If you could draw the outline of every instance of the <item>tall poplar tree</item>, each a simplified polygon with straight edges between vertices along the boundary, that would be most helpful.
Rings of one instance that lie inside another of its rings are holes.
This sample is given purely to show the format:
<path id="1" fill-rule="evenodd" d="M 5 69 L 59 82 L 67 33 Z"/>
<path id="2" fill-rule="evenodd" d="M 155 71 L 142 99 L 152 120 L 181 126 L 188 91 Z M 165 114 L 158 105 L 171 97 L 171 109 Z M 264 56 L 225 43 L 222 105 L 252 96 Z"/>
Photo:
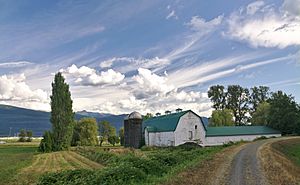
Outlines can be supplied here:
<path id="1" fill-rule="evenodd" d="M 69 90 L 69 85 L 66 83 L 64 78 L 60 72 L 55 75 L 54 81 L 52 84 L 52 95 L 50 96 L 51 100 L 51 116 L 50 120 L 52 124 L 53 136 L 53 151 L 65 150 L 70 147 L 73 133 L 74 121 L 74 114 L 72 108 L 72 103 L 71 94 Z"/>

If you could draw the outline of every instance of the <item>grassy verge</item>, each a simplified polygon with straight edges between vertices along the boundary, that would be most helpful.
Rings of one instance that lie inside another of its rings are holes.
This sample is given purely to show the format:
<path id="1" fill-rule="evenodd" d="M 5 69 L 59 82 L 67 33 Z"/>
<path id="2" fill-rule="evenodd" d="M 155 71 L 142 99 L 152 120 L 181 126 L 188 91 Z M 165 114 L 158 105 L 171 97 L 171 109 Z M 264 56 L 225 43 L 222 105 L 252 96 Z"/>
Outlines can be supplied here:
<path id="1" fill-rule="evenodd" d="M 4 145 L 0 145 L 0 180 L 1 184 L 11 184 L 17 177 L 17 175 L 21 169 L 31 164 L 34 154 L 36 153 L 37 147 L 33 146 L 24 146 Z"/>
<path id="2" fill-rule="evenodd" d="M 285 155 L 297 165 L 300 167 L 300 138 L 296 139 L 294 139 L 286 140 L 278 142 L 276 142 L 272 144 L 272 147 L 279 151 Z"/>
<path id="3" fill-rule="evenodd" d="M 281 138 L 274 140 L 270 140 L 264 145 L 262 147 L 259 151 L 259 157 L 261 162 L 262 170 L 269 184 L 299 184 L 300 180 L 300 168 L 297 164 L 299 159 L 299 147 L 300 137 L 296 138 Z"/>
<path id="4" fill-rule="evenodd" d="M 192 147 L 188 148 L 176 147 L 171 148 L 148 148 L 141 150 L 130 150 L 126 149 L 122 152 L 119 150 L 105 151 L 98 148 L 78 148 L 77 152 L 84 156 L 107 167 L 99 170 L 74 170 L 48 174 L 43 176 L 38 184 L 156 184 L 164 182 L 176 176 L 180 172 L 190 167 L 199 163 L 200 161 L 209 159 L 216 153 L 220 151 L 223 147 L 216 147 L 206 148 Z"/>

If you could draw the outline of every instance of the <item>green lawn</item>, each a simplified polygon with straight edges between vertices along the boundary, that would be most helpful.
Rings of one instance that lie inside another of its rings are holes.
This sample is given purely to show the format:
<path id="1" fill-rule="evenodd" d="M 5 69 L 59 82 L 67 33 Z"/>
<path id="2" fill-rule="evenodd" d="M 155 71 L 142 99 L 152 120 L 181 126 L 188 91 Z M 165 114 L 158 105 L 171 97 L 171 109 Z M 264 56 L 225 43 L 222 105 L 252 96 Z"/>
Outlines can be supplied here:
<path id="1" fill-rule="evenodd" d="M 6 145 L 0 145 L 0 184 L 8 184 L 12 183 L 20 169 L 30 165 L 32 161 L 33 157 L 36 152 L 37 148 L 36 146 L 29 146 L 23 145 L 25 146 L 8 145 L 4 144 Z"/>
<path id="2" fill-rule="evenodd" d="M 274 148 L 278 150 L 284 154 L 293 161 L 296 162 L 294 163 L 300 167 L 300 138 L 295 138 L 297 139 L 291 139 L 279 142 L 277 142 L 274 144 L 273 145 Z"/>

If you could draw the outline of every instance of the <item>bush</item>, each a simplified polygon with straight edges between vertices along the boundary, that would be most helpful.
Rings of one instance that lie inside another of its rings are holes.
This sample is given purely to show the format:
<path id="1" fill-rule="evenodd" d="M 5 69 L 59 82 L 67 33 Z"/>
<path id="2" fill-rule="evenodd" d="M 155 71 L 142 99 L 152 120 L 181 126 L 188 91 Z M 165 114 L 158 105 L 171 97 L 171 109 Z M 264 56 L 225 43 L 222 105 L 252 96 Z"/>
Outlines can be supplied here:
<path id="1" fill-rule="evenodd" d="M 53 151 L 53 134 L 49 131 L 45 131 L 44 136 L 43 134 L 43 138 L 40 143 L 39 147 L 39 151 L 42 152 L 49 152 Z"/>
<path id="2" fill-rule="evenodd" d="M 262 136 L 255 138 L 254 141 L 260 140 L 269 139 L 265 136 Z"/>

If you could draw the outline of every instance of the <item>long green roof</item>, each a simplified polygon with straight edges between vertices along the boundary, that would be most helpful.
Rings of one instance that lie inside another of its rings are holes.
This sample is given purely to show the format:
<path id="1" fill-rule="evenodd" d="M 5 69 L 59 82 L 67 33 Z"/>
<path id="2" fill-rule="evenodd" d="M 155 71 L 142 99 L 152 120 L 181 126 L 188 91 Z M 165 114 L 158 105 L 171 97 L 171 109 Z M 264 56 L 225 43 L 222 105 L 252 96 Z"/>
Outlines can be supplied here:
<path id="1" fill-rule="evenodd" d="M 280 134 L 280 132 L 269 127 L 263 126 L 226 126 L 224 127 L 207 127 L 206 135 L 207 137 L 220 136 L 225 136 L 244 135 L 252 135 L 275 134 Z"/>
<path id="2" fill-rule="evenodd" d="M 164 132 L 175 131 L 180 118 L 186 113 L 189 112 L 194 112 L 190 110 L 186 110 L 188 111 L 177 112 L 179 113 L 173 113 L 156 117 L 150 118 L 144 121 L 143 122 L 143 128 L 145 128 L 147 127 L 148 132 Z M 196 115 L 198 114 L 193 113 Z"/>

